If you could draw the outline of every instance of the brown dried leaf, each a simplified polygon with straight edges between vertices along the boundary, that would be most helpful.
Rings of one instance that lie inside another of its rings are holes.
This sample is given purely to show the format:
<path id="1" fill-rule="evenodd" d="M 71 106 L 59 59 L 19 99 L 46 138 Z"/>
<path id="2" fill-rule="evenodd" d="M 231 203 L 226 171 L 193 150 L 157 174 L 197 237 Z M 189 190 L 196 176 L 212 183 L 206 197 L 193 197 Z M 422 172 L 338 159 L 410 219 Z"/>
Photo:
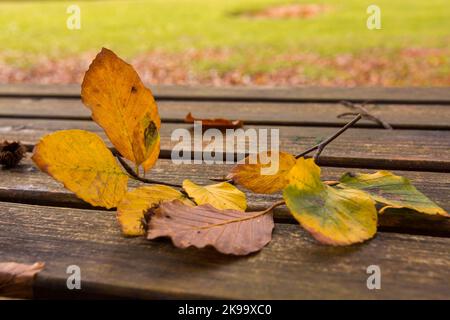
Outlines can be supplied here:
<path id="1" fill-rule="evenodd" d="M 37 262 L 32 265 L 12 262 L 0 263 L 0 296 L 3 296 L 19 298 L 32 298 L 33 294 L 33 289 L 32 287 L 35 275 L 43 269 L 45 265 L 43 262 Z"/>
<path id="2" fill-rule="evenodd" d="M 4 166 L 6 168 L 12 168 L 18 165 L 21 160 L 25 157 L 26 153 L 26 147 L 19 142 L 13 142 L 9 143 L 6 139 L 3 143 L 0 143 L 0 166 Z"/>
<path id="3" fill-rule="evenodd" d="M 239 120 L 230 120 L 222 118 L 207 119 L 195 118 L 190 112 L 186 115 L 185 119 L 185 123 L 194 123 L 194 121 L 201 121 L 203 129 L 215 128 L 218 129 L 232 129 L 241 128 L 243 125 L 243 121 Z"/>
<path id="4" fill-rule="evenodd" d="M 272 233 L 274 226 L 272 211 L 275 205 L 261 212 L 244 212 L 230 209 L 219 210 L 208 204 L 195 207 L 188 206 L 177 200 L 164 202 L 158 207 L 150 210 L 148 216 L 148 224 L 147 239 L 154 239 L 160 237 L 170 237 L 175 247 L 184 248 L 192 246 L 199 248 L 203 248 L 207 246 L 212 246 L 221 253 L 237 255 L 246 255 L 260 250 L 271 241 Z"/>

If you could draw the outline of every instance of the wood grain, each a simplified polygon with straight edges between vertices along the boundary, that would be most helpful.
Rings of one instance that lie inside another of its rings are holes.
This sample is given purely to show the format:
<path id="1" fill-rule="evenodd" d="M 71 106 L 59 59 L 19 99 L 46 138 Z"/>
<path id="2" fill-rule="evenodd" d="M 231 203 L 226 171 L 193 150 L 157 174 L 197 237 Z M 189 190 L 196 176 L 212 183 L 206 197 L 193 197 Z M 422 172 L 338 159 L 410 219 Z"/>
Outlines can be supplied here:
<path id="1" fill-rule="evenodd" d="M 0 171 L 1 176 L 0 183 L 0 201 L 4 201 L 43 205 L 93 209 L 90 205 L 77 198 L 74 194 L 63 188 L 61 184 L 57 182 L 47 175 L 41 172 L 27 159 L 18 168 Z M 432 235 L 450 237 L 450 219 L 426 215 L 417 214 L 409 210 L 389 209 L 385 214 L 380 216 L 379 224 L 382 230 L 399 232 L 404 233 Z M 188 165 L 174 166 L 170 160 L 160 159 L 147 176 L 160 181 L 181 184 L 184 179 L 188 179 L 203 185 L 214 183 L 209 178 L 224 175 L 230 170 L 231 165 Z M 409 178 L 417 188 L 446 210 L 450 212 L 450 174 L 406 171 L 395 171 L 394 173 Z M 281 199 L 281 194 L 263 195 L 246 192 L 250 211 L 259 211 L 268 207 L 274 202 Z M 345 172 L 355 170 L 344 168 L 323 167 L 323 178 L 329 180 L 336 180 Z M 296 223 L 285 206 L 275 209 L 275 220 L 279 222 Z M 130 179 L 129 188 L 135 188 L 140 184 Z M 367 170 L 358 170 L 358 172 L 374 172 Z"/>
<path id="2" fill-rule="evenodd" d="M 342 88 L 310 87 L 288 88 L 279 87 L 275 88 L 263 87 L 259 88 L 239 87 L 215 87 L 193 86 L 160 86 L 148 85 L 152 90 L 156 98 L 162 100 L 181 100 L 185 101 L 192 100 L 217 101 L 256 101 L 279 102 L 337 102 L 343 100 L 359 102 L 370 101 L 386 103 L 421 103 L 430 104 L 437 103 L 450 104 L 450 91 L 446 88 L 363 88 Z M 7 97 L 46 97 L 69 98 L 80 98 L 80 85 L 50 85 L 28 84 L 7 84 L 0 86 L 0 96 Z"/>
<path id="3" fill-rule="evenodd" d="M 233 120 L 237 118 L 247 124 L 297 126 L 341 126 L 349 120 L 336 118 L 338 115 L 351 110 L 340 104 L 336 103 L 286 103 L 282 104 L 262 102 L 216 102 L 194 101 L 163 101 L 158 102 L 158 106 L 163 122 L 182 122 L 189 111 L 195 116 L 202 118 L 227 118 Z M 0 98 L 0 117 L 9 118 L 32 118 L 78 120 L 90 120 L 90 111 L 77 99 L 19 98 Z M 450 107 L 445 105 L 398 105 L 386 104 L 366 107 L 371 113 L 385 120 L 397 129 L 427 129 L 450 130 Z M 363 119 L 355 127 L 380 127 L 376 124 Z"/>
<path id="4" fill-rule="evenodd" d="M 27 262 L 38 260 L 46 261 L 46 269 L 37 276 L 35 283 L 35 297 L 79 297 L 100 296 L 131 298 L 200 298 L 299 299 L 450 299 L 450 239 L 380 233 L 372 240 L 364 244 L 347 247 L 332 247 L 320 245 L 296 225 L 277 224 L 272 242 L 259 253 L 240 258 L 220 254 L 211 249 L 175 249 L 169 241 L 147 241 L 142 238 L 125 238 L 121 236 L 114 215 L 109 212 L 63 208 L 32 206 L 0 202 L 0 259 Z M 379 265 L 382 273 L 382 290 L 368 290 L 366 286 L 367 275 L 366 268 L 370 265 Z M 76 264 L 81 268 L 82 290 L 66 290 L 67 266 Z"/>
<path id="5" fill-rule="evenodd" d="M 376 129 L 351 128 L 327 147 L 321 156 L 319 164 L 329 166 L 394 169 L 401 170 L 418 170 L 450 172 L 450 131 L 414 130 L 397 130 L 394 135 L 390 130 Z M 33 145 L 43 136 L 57 130 L 68 129 L 81 129 L 98 132 L 101 137 L 107 139 L 101 128 L 91 121 L 50 120 L 36 119 L 0 119 L 0 139 L 13 140 L 18 140 L 26 144 Z M 292 153 L 298 153 L 314 145 L 335 132 L 337 128 L 323 127 L 283 127 L 261 126 L 245 126 L 245 129 L 279 129 L 280 141 L 280 149 Z M 193 126 L 186 124 L 176 124 L 166 123 L 161 128 L 161 158 L 170 158 L 172 149 L 179 141 L 171 141 L 171 135 L 175 129 L 184 128 L 190 130 Z M 235 150 L 235 154 L 243 154 L 249 150 L 247 143 L 247 148 Z M 203 145 L 209 144 L 206 140 Z"/>

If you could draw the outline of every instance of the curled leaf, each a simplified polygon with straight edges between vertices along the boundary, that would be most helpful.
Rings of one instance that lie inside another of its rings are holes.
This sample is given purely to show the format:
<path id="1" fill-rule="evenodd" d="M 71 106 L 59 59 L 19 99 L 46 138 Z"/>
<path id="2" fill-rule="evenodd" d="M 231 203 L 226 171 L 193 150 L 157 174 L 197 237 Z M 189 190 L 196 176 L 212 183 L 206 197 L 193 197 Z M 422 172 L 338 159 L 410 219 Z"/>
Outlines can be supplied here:
<path id="1" fill-rule="evenodd" d="M 44 268 L 45 264 L 42 262 L 38 262 L 31 265 L 13 262 L 2 262 L 0 265 L 0 296 L 4 296 L 16 298 L 33 298 L 33 284 L 35 276 Z"/>
<path id="2" fill-rule="evenodd" d="M 45 136 L 36 145 L 32 159 L 39 168 L 50 175 L 55 179 L 63 183 L 65 187 L 73 192 L 80 198 L 94 206 L 99 206 L 109 208 L 116 207 L 126 193 L 127 189 L 128 176 L 122 171 L 112 154 L 101 139 L 96 134 L 81 130 L 61 130 Z"/>
<path id="3" fill-rule="evenodd" d="M 213 128 L 220 129 L 231 129 L 240 128 L 243 126 L 243 122 L 240 120 L 230 120 L 222 118 L 208 119 L 195 118 L 190 112 L 186 115 L 185 119 L 185 123 L 193 123 L 196 121 L 200 121 L 202 124 L 202 128 L 205 129 Z"/>
<path id="4" fill-rule="evenodd" d="M 152 209 L 149 220 L 147 238 L 152 239 L 160 237 L 170 237 L 175 246 L 181 248 L 186 248 L 192 246 L 199 248 L 203 248 L 207 246 L 212 246 L 221 253 L 237 255 L 246 255 L 260 250 L 271 241 L 272 233 L 274 226 L 272 212 L 272 208 L 259 212 L 244 212 L 230 209 L 224 210 L 218 210 L 209 204 L 193 207 L 185 205 L 181 201 L 175 200 L 176 201 L 164 202 L 157 208 Z"/>
<path id="5" fill-rule="evenodd" d="M 144 235 L 145 231 L 142 224 L 144 217 L 144 213 L 150 208 L 158 205 L 163 201 L 179 199 L 184 203 L 191 206 L 194 204 L 189 200 L 180 192 L 170 187 L 162 185 L 152 185 L 150 186 L 145 186 L 137 188 L 127 193 L 120 203 L 117 208 L 117 217 L 124 235 L 133 236 Z"/>
<path id="6" fill-rule="evenodd" d="M 376 201 L 387 205 L 380 210 L 381 213 L 388 208 L 407 208 L 415 210 L 422 213 L 433 215 L 439 215 L 449 217 L 450 215 L 414 187 L 407 178 L 395 175 L 387 171 L 379 171 L 372 174 L 355 174 L 347 173 L 341 177 L 339 187 L 353 188 L 365 191 Z"/>
<path id="7" fill-rule="evenodd" d="M 110 50 L 103 48 L 93 61 L 84 77 L 81 94 L 83 103 L 92 111 L 92 117 L 105 131 L 108 137 L 122 156 L 133 162 L 138 166 L 143 165 L 145 171 L 153 166 L 159 156 L 159 139 L 160 119 L 154 98 L 150 90 L 146 88 L 133 67 L 121 59 Z"/>
<path id="8" fill-rule="evenodd" d="M 300 158 L 289 174 L 289 183 L 283 192 L 283 196 L 290 211 L 303 227 L 307 230 L 320 242 L 333 245 L 347 245 L 363 241 L 371 238 L 375 235 L 377 227 L 377 213 L 374 201 L 365 192 L 355 189 L 330 187 L 320 180 L 320 168 L 315 164 L 313 159 Z"/>
<path id="9" fill-rule="evenodd" d="M 240 185 L 256 193 L 270 194 L 282 190 L 287 185 L 288 181 L 286 177 L 291 169 L 295 165 L 296 161 L 294 156 L 288 153 L 280 152 L 275 157 L 272 152 L 268 151 L 267 154 L 259 153 L 254 164 L 249 161 L 253 158 L 250 156 L 244 159 L 244 164 L 239 164 L 233 167 L 226 179 L 231 179 Z"/>
<path id="10" fill-rule="evenodd" d="M 189 196 L 193 198 L 198 205 L 209 204 L 219 210 L 226 209 L 232 209 L 240 211 L 245 211 L 247 207 L 246 198 L 245 194 L 234 186 L 226 182 L 205 186 L 199 186 L 187 179 L 183 181 L 183 188 Z"/>

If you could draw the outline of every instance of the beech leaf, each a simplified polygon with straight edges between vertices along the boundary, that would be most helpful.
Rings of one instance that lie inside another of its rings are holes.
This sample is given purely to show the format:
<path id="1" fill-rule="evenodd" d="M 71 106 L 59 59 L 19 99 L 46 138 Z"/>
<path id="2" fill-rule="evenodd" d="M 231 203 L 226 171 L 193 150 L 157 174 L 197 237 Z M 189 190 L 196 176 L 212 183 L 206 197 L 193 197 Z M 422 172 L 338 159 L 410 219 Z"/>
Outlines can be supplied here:
<path id="1" fill-rule="evenodd" d="M 153 185 L 149 186 L 145 186 L 137 188 L 127 193 L 118 206 L 117 211 L 117 217 L 124 235 L 131 236 L 145 235 L 145 230 L 143 227 L 142 222 L 144 218 L 144 213 L 150 208 L 158 205 L 163 201 L 179 199 L 185 204 L 193 206 L 194 204 L 182 194 L 182 193 L 175 189 L 164 185 Z"/>
<path id="2" fill-rule="evenodd" d="M 244 193 L 234 186 L 226 182 L 205 186 L 200 186 L 187 179 L 183 181 L 183 188 L 186 192 L 198 205 L 209 204 L 219 210 L 226 209 L 232 209 L 240 211 L 245 211 L 247 207 L 246 198 Z"/>
<path id="3" fill-rule="evenodd" d="M 85 75 L 82 85 L 81 95 L 83 103 L 92 111 L 92 117 L 105 131 L 110 140 L 122 156 L 133 162 L 138 166 L 142 165 L 145 171 L 151 168 L 158 158 L 160 138 L 159 131 L 161 122 L 155 100 L 150 90 L 146 88 L 133 67 L 121 59 L 110 50 L 103 48 L 93 61 Z"/>
<path id="4" fill-rule="evenodd" d="M 250 163 L 251 156 L 244 159 L 244 164 L 239 164 L 233 167 L 226 179 L 231 179 L 238 184 L 256 193 L 269 194 L 282 190 L 287 185 L 288 181 L 286 177 L 291 169 L 295 165 L 296 161 L 294 156 L 290 154 L 282 152 L 278 152 L 278 157 L 272 157 L 272 153 L 270 151 L 265 154 L 259 153 L 257 156 L 257 163 L 253 164 Z M 279 169 L 275 171 L 265 173 L 261 170 L 271 171 L 270 167 Z M 274 160 L 270 163 L 262 159 L 266 158 Z"/>
<path id="5" fill-rule="evenodd" d="M 237 255 L 246 255 L 260 250 L 271 241 L 274 224 L 272 213 L 272 207 L 264 211 L 258 212 L 244 212 L 230 209 L 224 210 L 219 210 L 208 204 L 192 207 L 184 204 L 178 200 L 164 202 L 157 208 L 150 209 L 147 238 L 152 239 L 160 237 L 170 237 L 175 247 L 184 248 L 192 246 L 199 248 L 203 248 L 207 246 L 212 246 L 221 253 Z"/>
<path id="6" fill-rule="evenodd" d="M 239 120 L 232 120 L 221 118 L 207 119 L 195 118 L 190 112 L 186 115 L 185 119 L 185 123 L 194 123 L 194 121 L 200 121 L 202 124 L 202 128 L 205 129 L 213 128 L 220 129 L 230 129 L 241 128 L 243 125 L 243 121 Z"/>
<path id="7" fill-rule="evenodd" d="M 33 282 L 36 274 L 40 272 L 44 268 L 45 264 L 42 262 L 37 262 L 31 265 L 13 262 L 0 262 L 0 296 L 6 296 L 8 297 L 28 299 L 33 297 Z"/>
<path id="8" fill-rule="evenodd" d="M 63 183 L 65 187 L 73 192 L 80 198 L 94 206 L 99 206 L 109 208 L 116 207 L 127 191 L 128 176 L 124 173 L 114 157 L 100 137 L 95 134 L 82 130 L 61 130 L 43 137 L 35 147 L 32 159 L 39 168 L 50 175 L 55 179 Z"/>
<path id="9" fill-rule="evenodd" d="M 339 186 L 343 187 L 359 189 L 368 193 L 376 201 L 386 205 L 379 211 L 381 213 L 388 208 L 407 208 L 415 210 L 422 213 L 433 215 L 438 215 L 450 217 L 448 213 L 437 205 L 414 187 L 407 178 L 395 175 L 387 171 L 379 171 L 372 174 L 358 174 L 346 173 L 341 177 Z"/>
<path id="10" fill-rule="evenodd" d="M 299 158 L 289 174 L 289 183 L 283 192 L 283 196 L 290 211 L 303 227 L 307 230 L 320 242 L 333 245 L 347 245 L 363 241 L 371 238 L 375 235 L 377 227 L 377 213 L 374 200 L 363 191 L 347 188 L 336 188 L 328 186 L 320 180 L 320 168 L 315 164 L 313 159 Z"/>

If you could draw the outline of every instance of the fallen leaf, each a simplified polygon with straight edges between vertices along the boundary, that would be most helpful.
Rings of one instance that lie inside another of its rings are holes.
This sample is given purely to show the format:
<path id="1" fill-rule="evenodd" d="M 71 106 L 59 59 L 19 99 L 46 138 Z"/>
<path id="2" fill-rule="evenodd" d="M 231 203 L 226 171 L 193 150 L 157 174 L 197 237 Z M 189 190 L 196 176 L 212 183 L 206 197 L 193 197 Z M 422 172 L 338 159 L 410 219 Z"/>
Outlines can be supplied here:
<path id="1" fill-rule="evenodd" d="M 207 246 L 212 246 L 221 253 L 237 255 L 246 255 L 260 250 L 271 241 L 274 225 L 272 213 L 272 207 L 260 212 L 244 212 L 230 209 L 224 210 L 219 210 L 208 204 L 193 207 L 185 205 L 178 200 L 168 202 L 164 202 L 157 208 L 151 209 L 149 217 L 147 239 L 154 239 L 160 237 L 170 237 L 175 247 L 184 248 L 192 246 L 199 248 L 203 248 Z"/>
<path id="2" fill-rule="evenodd" d="M 245 194 L 234 186 L 226 182 L 205 186 L 199 186 L 187 179 L 183 181 L 183 188 L 186 192 L 198 205 L 209 204 L 219 210 L 228 209 L 232 209 L 240 211 L 245 211 L 247 207 L 246 198 Z"/>
<path id="3" fill-rule="evenodd" d="M 33 284 L 35 276 L 38 273 L 44 268 L 45 264 L 42 262 L 37 262 L 32 265 L 12 262 L 0 262 L 0 296 L 15 298 L 29 299 L 33 297 Z"/>
<path id="4" fill-rule="evenodd" d="M 121 59 L 110 50 L 103 48 L 93 61 L 85 75 L 82 85 L 81 95 L 83 103 L 92 111 L 92 119 L 102 127 L 113 144 L 122 156 L 133 162 L 138 166 L 142 165 L 146 171 L 153 166 L 159 156 L 159 131 L 161 122 L 153 95 L 144 85 L 133 67 Z"/>
<path id="5" fill-rule="evenodd" d="M 114 157 L 100 137 L 95 134 L 82 130 L 61 130 L 45 136 L 36 145 L 32 159 L 39 168 L 50 175 L 55 179 L 63 183 L 65 187 L 73 192 L 80 198 L 94 206 L 99 206 L 109 208 L 116 207 L 126 193 L 127 189 L 128 176 L 124 173 Z"/>
<path id="6" fill-rule="evenodd" d="M 387 171 L 379 171 L 372 174 L 356 174 L 346 173 L 341 177 L 339 186 L 348 188 L 352 188 L 362 190 L 368 193 L 376 201 L 387 205 L 380 210 L 381 213 L 388 208 L 407 208 L 415 210 L 422 213 L 433 215 L 440 215 L 450 217 L 448 213 L 437 205 L 414 187 L 407 178 L 395 175 Z"/>
<path id="7" fill-rule="evenodd" d="M 180 192 L 170 187 L 162 185 L 152 185 L 150 186 L 145 186 L 137 188 L 127 193 L 120 203 L 117 208 L 117 217 L 124 235 L 133 236 L 144 235 L 145 233 L 142 223 L 144 217 L 144 213 L 150 208 L 164 201 L 178 199 L 187 205 L 195 205 Z"/>
<path id="8" fill-rule="evenodd" d="M 208 119 L 195 118 L 190 112 L 186 115 L 185 119 L 185 123 L 194 123 L 194 121 L 198 121 L 202 122 L 202 125 L 203 129 L 215 128 L 218 129 L 230 129 L 241 128 L 243 125 L 243 121 L 239 120 L 230 120 L 222 118 Z"/>
<path id="9" fill-rule="evenodd" d="M 267 155 L 258 154 L 257 163 L 253 164 L 250 163 L 251 156 L 244 159 L 245 163 L 234 166 L 231 170 L 227 178 L 232 180 L 238 184 L 256 193 L 270 194 L 282 190 L 287 185 L 288 181 L 286 177 L 291 169 L 295 165 L 296 161 L 294 156 L 288 153 L 280 152 L 278 158 L 272 163 L 264 164 L 268 161 L 261 161 L 261 157 L 271 159 L 272 153 L 269 151 Z M 269 174 L 262 174 L 262 169 L 268 170 L 271 167 L 279 169 Z"/>
<path id="10" fill-rule="evenodd" d="M 313 159 L 299 158 L 289 174 L 289 183 L 283 192 L 283 196 L 290 211 L 303 227 L 307 230 L 320 242 L 333 245 L 347 245 L 363 241 L 371 238 L 375 235 L 377 227 L 377 213 L 374 200 L 365 192 L 355 189 L 330 187 L 320 180 L 320 168 L 315 164 Z"/>

